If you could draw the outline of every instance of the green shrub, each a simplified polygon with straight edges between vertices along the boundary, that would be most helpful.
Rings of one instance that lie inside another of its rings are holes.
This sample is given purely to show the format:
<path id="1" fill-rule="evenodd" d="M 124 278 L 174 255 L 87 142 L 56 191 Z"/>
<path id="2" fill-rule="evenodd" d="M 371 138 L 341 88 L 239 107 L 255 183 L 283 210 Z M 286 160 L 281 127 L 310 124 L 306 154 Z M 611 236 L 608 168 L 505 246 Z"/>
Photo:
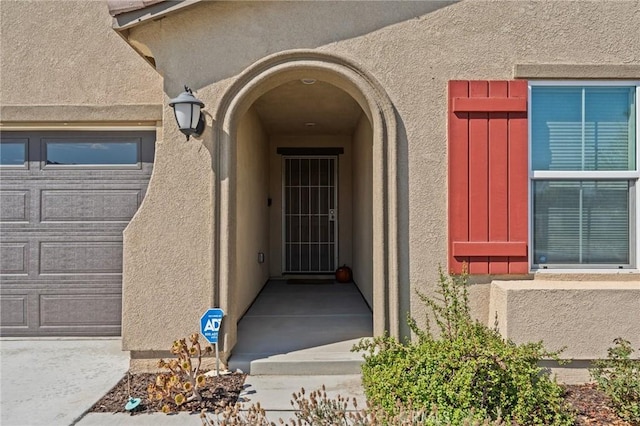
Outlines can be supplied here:
<path id="1" fill-rule="evenodd" d="M 417 293 L 431 312 L 431 320 L 437 324 L 438 336 L 432 334 L 428 316 L 426 330 L 419 329 L 415 320 L 409 316 L 409 326 L 417 337 L 414 342 L 402 343 L 388 336 L 362 341 L 353 350 L 364 350 L 363 382 L 369 403 L 380 407 L 391 414 L 395 413 L 398 406 L 411 406 L 418 409 L 437 409 L 437 420 L 445 424 L 461 425 L 470 419 L 501 419 L 523 425 L 573 425 L 573 415 L 565 404 L 561 387 L 537 366 L 542 358 L 557 358 L 557 354 L 546 351 L 541 342 L 518 345 L 502 338 L 498 332 L 472 319 L 469 310 L 466 275 L 450 277 L 440 271 L 438 300 Z"/>
<path id="2" fill-rule="evenodd" d="M 640 360 L 631 360 L 631 355 L 634 351 L 631 347 L 630 342 L 617 337 L 614 341 L 615 346 L 608 349 L 608 359 L 594 362 L 594 368 L 590 368 L 591 375 L 601 390 L 611 399 L 613 407 L 620 417 L 634 424 L 640 424 Z"/>

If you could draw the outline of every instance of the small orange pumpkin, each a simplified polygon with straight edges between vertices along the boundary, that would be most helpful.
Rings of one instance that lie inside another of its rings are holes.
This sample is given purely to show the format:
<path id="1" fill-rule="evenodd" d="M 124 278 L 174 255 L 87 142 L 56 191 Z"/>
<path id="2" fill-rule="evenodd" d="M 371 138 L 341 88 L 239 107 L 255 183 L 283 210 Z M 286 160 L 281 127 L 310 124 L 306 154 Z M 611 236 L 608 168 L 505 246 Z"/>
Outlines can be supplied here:
<path id="1" fill-rule="evenodd" d="M 336 270 L 335 274 L 335 278 L 337 282 L 342 283 L 348 283 L 352 281 L 352 273 L 351 269 L 347 266 L 343 265 Z"/>

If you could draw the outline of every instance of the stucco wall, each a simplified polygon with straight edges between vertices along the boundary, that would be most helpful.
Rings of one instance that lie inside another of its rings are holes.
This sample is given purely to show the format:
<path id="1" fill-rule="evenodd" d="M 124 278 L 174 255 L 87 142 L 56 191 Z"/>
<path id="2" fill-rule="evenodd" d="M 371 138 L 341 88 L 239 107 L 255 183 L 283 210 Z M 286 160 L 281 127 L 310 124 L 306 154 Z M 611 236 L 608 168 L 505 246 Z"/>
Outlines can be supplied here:
<path id="1" fill-rule="evenodd" d="M 254 109 L 250 108 L 239 123 L 237 141 L 237 169 L 242 172 L 237 174 L 236 223 L 237 244 L 236 249 L 236 269 L 235 282 L 231 283 L 236 294 L 235 299 L 237 303 L 235 311 L 238 316 L 242 315 L 248 308 L 269 277 L 269 241 L 270 237 L 269 216 L 270 210 L 266 203 L 269 196 L 269 140 Z M 258 252 L 265 253 L 265 263 L 258 263 Z"/>
<path id="2" fill-rule="evenodd" d="M 270 191 L 272 195 L 273 207 L 270 211 L 270 226 L 272 238 L 270 242 L 271 264 L 271 277 L 277 277 L 282 275 L 282 212 L 282 156 L 277 153 L 277 147 L 339 147 L 344 148 L 344 153 L 338 156 L 338 221 L 339 225 L 338 234 L 338 265 L 346 264 L 351 265 L 352 261 L 352 240 L 351 236 L 352 220 L 352 208 L 351 175 L 352 151 L 350 135 L 288 135 L 271 135 L 269 155 L 271 167 L 270 174 Z"/>
<path id="3" fill-rule="evenodd" d="M 161 120 L 162 81 L 157 72 L 143 59 L 111 28 L 111 19 L 105 1 L 21 1 L 3 0 L 0 9 L 0 38 L 2 45 L 0 52 L 0 99 L 2 121 L 116 121 Z M 123 114 L 121 105 L 137 105 L 138 109 L 126 109 L 129 114 Z"/>
<path id="4" fill-rule="evenodd" d="M 123 349 L 131 351 L 167 351 L 174 340 L 185 337 L 199 330 L 199 319 L 206 310 L 214 305 L 213 278 L 214 271 L 212 239 L 215 235 L 212 212 L 215 192 L 212 183 L 214 176 L 211 153 L 198 141 L 185 141 L 185 137 L 173 127 L 162 131 L 156 143 L 156 154 L 153 173 L 142 205 L 123 233 L 123 290 L 122 329 Z M 164 110 L 169 118 L 174 113 Z"/>
<path id="5" fill-rule="evenodd" d="M 323 48 L 334 53 L 357 58 L 364 68 L 373 72 L 394 102 L 406 139 L 401 141 L 400 175 L 408 175 L 407 204 L 399 207 L 408 209 L 408 275 L 413 289 L 408 290 L 410 302 L 399 309 L 409 310 L 420 318 L 425 308 L 414 293 L 414 288 L 431 293 L 435 287 L 438 265 L 446 265 L 447 240 L 446 205 L 447 172 L 446 141 L 447 81 L 457 79 L 512 79 L 515 65 L 524 63 L 547 64 L 561 63 L 622 65 L 640 64 L 640 38 L 632 36 L 640 20 L 635 2 L 604 3 L 596 2 L 506 2 L 464 1 L 423 16 Z M 630 322 L 635 320 L 632 312 L 616 312 Z M 566 74 L 565 78 L 584 78 L 590 75 Z M 489 291 L 487 286 L 476 286 L 478 293 Z M 489 301 L 486 295 L 479 293 L 477 297 Z M 620 22 L 613 27 L 609 22 Z M 610 345 L 609 341 L 598 344 Z"/>
<path id="6" fill-rule="evenodd" d="M 373 220 L 371 208 L 372 204 L 372 142 L 373 138 L 371 125 L 364 113 L 360 119 L 352 138 L 353 154 L 354 159 L 351 170 L 353 186 L 353 226 L 351 236 L 353 243 L 353 278 L 370 307 L 373 306 Z"/>
<path id="7" fill-rule="evenodd" d="M 330 45 L 365 35 L 392 24 L 409 20 L 454 2 L 450 1 L 431 0 L 427 1 L 375 1 L 366 3 L 347 1 L 274 2 L 246 1 L 239 2 L 229 1 L 204 2 L 162 19 L 149 22 L 143 26 L 132 28 L 130 37 L 149 48 L 165 78 L 166 86 L 174 90 L 186 82 L 195 87 L 204 87 L 235 76 L 252 63 L 273 53 L 295 48 L 313 48 Z"/>
<path id="8" fill-rule="evenodd" d="M 635 348 L 640 342 L 640 282 L 584 281 L 551 281 L 542 279 L 530 281 L 493 281 L 490 313 L 497 313 L 501 333 L 518 343 L 543 340 L 550 350 L 559 350 L 566 346 L 561 356 L 576 360 L 590 360 L 607 357 L 607 350 L 599 342 L 608 342 L 612 347 L 614 338 L 621 337 L 632 340 Z M 624 315 L 616 315 L 615 312 L 625 312 L 635 317 L 636 321 L 628 321 Z M 577 340 L 572 336 L 581 336 Z"/>
<path id="9" fill-rule="evenodd" d="M 398 296 L 400 319 L 408 309 L 419 319 L 425 309 L 414 293 L 415 288 L 430 294 L 435 289 L 439 265 L 446 265 L 447 235 L 447 170 L 446 141 L 447 81 L 454 79 L 509 79 L 514 77 L 514 68 L 519 64 L 597 64 L 612 67 L 608 75 L 615 75 L 616 66 L 623 66 L 627 77 L 640 67 L 640 38 L 636 36 L 640 23 L 637 2 L 464 1 L 440 8 L 429 2 L 348 2 L 320 5 L 316 2 L 205 2 L 133 30 L 132 37 L 149 48 L 166 80 L 165 90 L 173 95 L 184 81 L 198 89 L 211 114 L 215 114 L 221 96 L 237 75 L 257 60 L 275 52 L 298 48 L 314 49 L 348 59 L 376 78 L 393 103 L 397 120 L 397 211 L 392 213 L 399 215 L 398 261 L 401 288 Z M 568 68 L 555 78 L 589 78 L 591 67 Z M 477 299 L 487 301 L 477 310 L 486 314 L 490 285 L 477 286 Z M 635 321 L 634 312 L 614 311 L 621 321 Z M 187 209 L 201 202 L 194 196 L 182 195 Z M 189 243 L 176 241 L 175 252 L 190 252 Z M 599 353 L 611 343 L 598 341 Z M 567 295 L 567 302 L 583 300 Z M 168 261 L 167 254 L 154 262 Z M 372 229 L 374 233 L 384 232 L 381 227 Z"/>
<path id="10" fill-rule="evenodd" d="M 522 343 L 542 340 L 549 351 L 563 350 L 559 357 L 573 360 L 567 367 L 551 366 L 562 380 L 569 383 L 578 383 L 588 381 L 589 375 L 585 368 L 589 366 L 589 361 L 607 357 L 607 348 L 613 346 L 614 339 L 621 337 L 630 341 L 635 349 L 640 345 L 640 281 L 591 281 L 587 280 L 559 281 L 541 278 L 529 281 L 495 281 L 491 284 L 490 315 L 497 317 L 498 328 L 503 335 L 517 343 Z"/>

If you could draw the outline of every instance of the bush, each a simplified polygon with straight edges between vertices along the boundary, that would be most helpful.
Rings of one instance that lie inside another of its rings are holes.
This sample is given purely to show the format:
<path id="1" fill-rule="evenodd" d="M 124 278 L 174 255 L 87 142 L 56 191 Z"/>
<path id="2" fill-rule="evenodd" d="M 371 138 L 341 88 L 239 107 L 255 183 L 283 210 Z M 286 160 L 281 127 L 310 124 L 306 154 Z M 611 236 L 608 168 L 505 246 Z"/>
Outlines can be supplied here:
<path id="1" fill-rule="evenodd" d="M 428 308 L 439 332 L 438 336 L 432 335 L 429 318 L 425 331 L 419 328 L 415 319 L 409 316 L 409 325 L 417 338 L 415 342 L 402 343 L 388 336 L 362 341 L 353 350 L 364 350 L 363 382 L 369 403 L 380 407 L 390 414 L 396 414 L 398 406 L 408 406 L 425 410 L 436 408 L 434 421 L 456 425 L 466 423 L 470 419 L 502 419 L 522 425 L 573 425 L 573 416 L 564 401 L 562 388 L 536 365 L 542 358 L 556 358 L 558 354 L 546 351 L 541 342 L 518 345 L 502 338 L 498 332 L 472 319 L 469 310 L 466 275 L 450 277 L 440 271 L 438 300 L 417 293 Z"/>
<path id="2" fill-rule="evenodd" d="M 611 399 L 613 407 L 620 417 L 634 424 L 640 424 L 640 360 L 631 360 L 631 355 L 634 351 L 631 347 L 630 342 L 617 337 L 614 341 L 615 346 L 608 349 L 608 359 L 594 362 L 594 368 L 590 368 L 590 373 L 600 389 Z"/>

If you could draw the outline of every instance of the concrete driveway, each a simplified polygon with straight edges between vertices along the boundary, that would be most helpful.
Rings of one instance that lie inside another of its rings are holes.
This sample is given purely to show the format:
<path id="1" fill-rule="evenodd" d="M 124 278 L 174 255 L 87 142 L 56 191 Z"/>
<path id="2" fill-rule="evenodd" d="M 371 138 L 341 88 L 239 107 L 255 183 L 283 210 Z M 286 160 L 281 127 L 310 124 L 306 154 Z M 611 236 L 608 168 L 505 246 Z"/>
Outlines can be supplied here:
<path id="1" fill-rule="evenodd" d="M 70 425 L 75 423 L 91 406 L 123 377 L 129 367 L 129 353 L 121 351 L 121 338 L 50 338 L 24 339 L 2 338 L 0 342 L 0 425 L 5 426 L 46 425 Z"/>
<path id="2" fill-rule="evenodd" d="M 202 425 L 199 415 L 184 413 L 170 416 L 160 413 L 138 415 L 103 413 L 86 413 L 89 408 L 124 376 L 129 367 L 129 353 L 121 351 L 121 340 L 117 338 L 57 338 L 23 339 L 1 338 L 0 343 L 0 426 L 75 425 L 79 426 L 136 425 L 142 426 L 171 425 Z M 245 389 L 239 400 L 247 406 L 258 402 L 266 410 L 271 421 L 296 418 L 290 403 L 292 393 L 299 391 L 303 387 L 309 391 L 319 389 L 324 385 L 330 398 L 340 394 L 350 399 L 356 397 L 361 408 L 366 404 L 360 374 L 319 376 L 307 375 L 285 376 L 248 376 L 245 385 Z"/>

